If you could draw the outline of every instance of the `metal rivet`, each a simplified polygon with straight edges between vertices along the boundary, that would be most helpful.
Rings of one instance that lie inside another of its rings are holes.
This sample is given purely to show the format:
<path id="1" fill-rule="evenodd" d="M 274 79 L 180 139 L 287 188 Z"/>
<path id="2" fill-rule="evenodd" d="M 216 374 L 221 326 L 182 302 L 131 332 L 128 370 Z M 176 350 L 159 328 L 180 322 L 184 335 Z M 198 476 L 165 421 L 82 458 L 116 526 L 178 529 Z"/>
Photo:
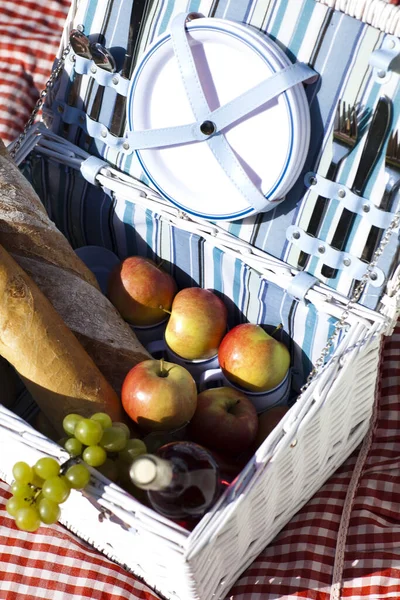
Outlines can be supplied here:
<path id="1" fill-rule="evenodd" d="M 295 232 L 294 231 L 292 235 L 293 239 L 294 239 L 298 240 L 300 237 L 300 232 L 296 231 Z"/>
<path id="2" fill-rule="evenodd" d="M 72 62 L 76 62 L 76 56 L 77 55 L 73 54 L 71 55 L 70 56 L 70 61 Z"/>
<path id="3" fill-rule="evenodd" d="M 386 75 L 386 71 L 382 70 L 379 70 L 377 73 L 378 77 L 380 78 L 384 78 Z"/>
<path id="4" fill-rule="evenodd" d="M 342 189 L 339 189 L 338 193 L 337 194 L 339 198 L 344 198 L 346 195 L 346 191 Z"/>
<path id="5" fill-rule="evenodd" d="M 208 136 L 209 135 L 213 134 L 216 130 L 216 126 L 215 125 L 212 121 L 206 120 L 200 126 L 200 130 L 203 134 Z"/>
<path id="6" fill-rule="evenodd" d="M 393 40 L 389 40 L 388 39 L 387 44 L 388 49 L 393 49 L 395 46 L 395 41 Z"/>
<path id="7" fill-rule="evenodd" d="M 297 445 L 298 441 L 297 439 L 296 439 L 292 441 L 290 445 L 291 448 L 295 447 Z"/>
<path id="8" fill-rule="evenodd" d="M 103 129 L 101 132 L 101 137 L 105 138 L 106 136 L 107 138 L 107 130 Z"/>
<path id="9" fill-rule="evenodd" d="M 84 30 L 84 25 L 82 24 L 78 24 L 76 27 L 77 30 L 81 32 L 85 31 Z"/>
<path id="10" fill-rule="evenodd" d="M 367 213 L 370 211 L 370 205 L 368 204 L 364 204 L 363 206 L 363 210 L 366 214 Z"/>
<path id="11" fill-rule="evenodd" d="M 116 76 L 112 78 L 112 83 L 115 85 L 117 85 L 119 81 L 119 77 L 117 76 Z"/>
<path id="12" fill-rule="evenodd" d="M 122 146 L 125 150 L 129 150 L 130 146 L 128 142 L 126 140 L 122 145 Z"/>
<path id="13" fill-rule="evenodd" d="M 321 246 L 318 247 L 318 252 L 322 254 L 325 253 L 326 250 L 325 247 L 321 245 Z"/>
<path id="14" fill-rule="evenodd" d="M 317 183 L 317 178 L 315 176 L 311 176 L 309 179 L 309 185 L 312 186 L 316 185 Z"/>
<path id="15" fill-rule="evenodd" d="M 378 279 L 378 275 L 374 272 L 373 271 L 370 275 L 370 279 L 373 281 L 376 281 Z"/>
<path id="16" fill-rule="evenodd" d="M 343 260 L 343 264 L 346 266 L 350 266 L 351 264 L 351 260 L 350 258 L 346 258 Z"/>
<path id="17" fill-rule="evenodd" d="M 60 105 L 57 107 L 57 111 L 60 113 L 63 113 L 64 111 L 64 107 Z"/>
<path id="18" fill-rule="evenodd" d="M 95 74 L 97 72 L 97 68 L 95 66 L 91 66 L 90 70 L 91 72 L 91 73 Z"/>

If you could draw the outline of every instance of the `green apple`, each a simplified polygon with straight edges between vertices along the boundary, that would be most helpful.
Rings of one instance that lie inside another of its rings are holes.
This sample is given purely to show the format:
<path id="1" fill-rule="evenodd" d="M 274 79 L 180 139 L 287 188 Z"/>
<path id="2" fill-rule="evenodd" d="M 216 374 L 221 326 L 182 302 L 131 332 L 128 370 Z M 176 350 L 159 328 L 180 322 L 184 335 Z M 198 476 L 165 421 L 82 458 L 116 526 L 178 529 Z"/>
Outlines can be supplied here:
<path id="1" fill-rule="evenodd" d="M 141 428 L 147 431 L 168 431 L 176 429 L 189 422 L 195 411 L 197 403 L 197 390 L 195 382 L 191 374 L 182 366 L 162 360 L 150 359 L 139 363 L 130 370 L 125 379 L 122 387 L 121 398 L 123 407 L 131 419 L 137 423 Z"/>
<path id="2" fill-rule="evenodd" d="M 151 260 L 138 256 L 132 256 L 127 258 L 114 268 L 110 275 L 107 291 L 108 298 L 126 321 L 135 326 L 149 326 L 162 322 L 167 316 L 166 311 L 170 310 L 173 299 L 177 291 L 177 285 L 172 276 L 164 271 Z"/>
<path id="3" fill-rule="evenodd" d="M 238 325 L 228 332 L 224 337 L 219 347 L 218 356 L 220 366 L 224 374 L 229 381 L 245 390 L 253 392 L 263 392 L 271 390 L 280 384 L 285 377 L 290 365 L 290 355 L 286 346 L 272 337 L 259 325 L 247 323 Z"/>
<path id="4" fill-rule="evenodd" d="M 227 325 L 227 310 L 225 305 L 219 297 L 210 290 L 197 287 L 184 288 L 176 294 L 172 304 L 171 314 L 166 327 L 165 340 L 170 349 L 182 358 L 189 360 L 207 359 L 216 355 L 221 341 L 226 331 Z"/>

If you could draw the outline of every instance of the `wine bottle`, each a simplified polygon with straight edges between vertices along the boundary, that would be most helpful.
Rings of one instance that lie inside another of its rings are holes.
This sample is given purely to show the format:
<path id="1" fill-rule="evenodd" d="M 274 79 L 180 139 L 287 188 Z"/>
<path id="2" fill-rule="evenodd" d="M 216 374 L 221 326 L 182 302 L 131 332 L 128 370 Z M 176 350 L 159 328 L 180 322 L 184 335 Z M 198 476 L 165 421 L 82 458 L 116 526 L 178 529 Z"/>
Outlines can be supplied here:
<path id="1" fill-rule="evenodd" d="M 143 454 L 135 459 L 130 469 L 130 476 L 134 484 L 139 488 L 146 489 L 149 502 L 153 509 L 162 515 L 180 523 L 189 529 L 212 507 L 230 481 L 222 479 L 218 464 L 210 452 L 201 446 L 191 442 L 183 441 L 166 443 L 153 454 Z"/>

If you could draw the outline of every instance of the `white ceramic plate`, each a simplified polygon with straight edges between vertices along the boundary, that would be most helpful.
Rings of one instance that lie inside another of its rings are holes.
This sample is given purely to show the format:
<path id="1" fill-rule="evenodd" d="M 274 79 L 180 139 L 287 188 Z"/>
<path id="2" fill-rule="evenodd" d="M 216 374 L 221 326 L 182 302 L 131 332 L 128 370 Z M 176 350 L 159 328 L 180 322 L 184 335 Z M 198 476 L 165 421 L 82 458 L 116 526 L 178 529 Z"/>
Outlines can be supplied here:
<path id="1" fill-rule="evenodd" d="M 303 166 L 310 135 L 309 110 L 304 90 L 301 84 L 294 87 L 225 130 L 226 138 L 249 177 L 266 198 L 279 201 L 293 185 Z M 281 49 L 269 39 L 257 35 L 247 26 L 224 20 L 203 18 L 188 23 L 191 48 L 204 92 L 211 110 L 225 104 L 291 63 Z M 255 210 L 222 170 L 206 142 L 137 151 L 137 155 L 145 173 L 162 195 L 186 212 L 207 219 L 235 220 L 254 214 Z M 131 131 L 167 127 L 191 123 L 195 119 L 184 88 L 173 51 L 170 35 L 166 34 L 154 42 L 139 62 L 132 79 L 128 95 L 128 126 Z"/>

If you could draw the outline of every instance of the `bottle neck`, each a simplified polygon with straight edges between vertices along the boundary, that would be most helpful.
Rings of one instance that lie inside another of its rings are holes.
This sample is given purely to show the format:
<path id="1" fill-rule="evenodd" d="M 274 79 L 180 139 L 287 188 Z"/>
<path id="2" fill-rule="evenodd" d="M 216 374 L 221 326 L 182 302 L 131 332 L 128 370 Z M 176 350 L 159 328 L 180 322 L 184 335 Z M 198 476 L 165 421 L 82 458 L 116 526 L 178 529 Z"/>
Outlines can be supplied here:
<path id="1" fill-rule="evenodd" d="M 174 461 L 163 459 L 155 455 L 149 454 L 142 455 L 135 459 L 130 469 L 130 476 L 133 483 L 141 489 L 157 491 L 164 491 L 175 487 L 178 482 L 181 471 Z"/>

